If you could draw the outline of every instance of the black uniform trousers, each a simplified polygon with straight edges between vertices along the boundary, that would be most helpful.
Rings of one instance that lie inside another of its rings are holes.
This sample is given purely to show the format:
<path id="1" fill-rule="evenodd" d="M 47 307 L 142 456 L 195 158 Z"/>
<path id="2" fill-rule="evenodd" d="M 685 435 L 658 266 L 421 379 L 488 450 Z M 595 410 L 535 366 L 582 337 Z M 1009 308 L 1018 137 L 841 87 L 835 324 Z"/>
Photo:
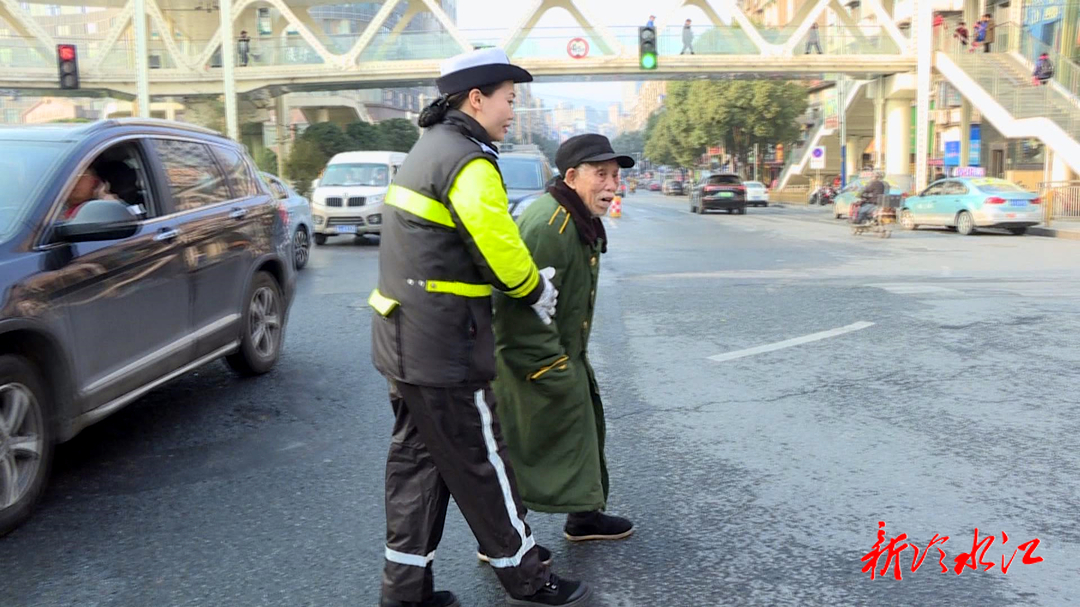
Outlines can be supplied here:
<path id="1" fill-rule="evenodd" d="M 530 528 L 524 522 L 525 515 L 495 413 L 494 397 L 489 385 L 472 388 L 437 388 L 417 386 L 390 380 L 390 398 L 395 420 L 386 471 L 386 558 L 382 586 L 382 595 L 398 601 L 417 602 L 428 599 L 433 593 L 432 564 L 443 530 L 449 499 L 452 495 L 506 591 L 518 597 L 534 594 L 548 581 L 548 569 L 540 562 Z"/>

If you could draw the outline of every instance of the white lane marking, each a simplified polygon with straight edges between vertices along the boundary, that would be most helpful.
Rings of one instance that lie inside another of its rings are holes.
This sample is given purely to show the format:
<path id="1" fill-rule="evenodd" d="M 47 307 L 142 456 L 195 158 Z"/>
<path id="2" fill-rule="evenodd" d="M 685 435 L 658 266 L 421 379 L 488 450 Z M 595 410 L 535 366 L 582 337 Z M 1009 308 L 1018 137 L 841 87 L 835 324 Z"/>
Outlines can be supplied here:
<path id="1" fill-rule="evenodd" d="M 295 442 L 278 449 L 278 452 L 282 452 L 292 450 L 303 447 L 307 444 L 303 442 Z"/>
<path id="2" fill-rule="evenodd" d="M 860 321 L 851 325 L 770 344 L 742 350 L 735 351 L 708 357 L 711 361 L 723 362 L 758 354 L 769 352 L 817 341 L 864 329 L 874 325 L 873 322 Z"/>
<path id="3" fill-rule="evenodd" d="M 912 295 L 919 294 L 953 294 L 962 292 L 956 289 L 926 284 L 904 283 L 881 283 L 866 285 L 868 286 L 885 290 L 891 293 L 898 294 Z"/>
<path id="4" fill-rule="evenodd" d="M 618 226 L 611 218 L 604 216 L 603 221 L 607 229 L 618 229 Z"/>

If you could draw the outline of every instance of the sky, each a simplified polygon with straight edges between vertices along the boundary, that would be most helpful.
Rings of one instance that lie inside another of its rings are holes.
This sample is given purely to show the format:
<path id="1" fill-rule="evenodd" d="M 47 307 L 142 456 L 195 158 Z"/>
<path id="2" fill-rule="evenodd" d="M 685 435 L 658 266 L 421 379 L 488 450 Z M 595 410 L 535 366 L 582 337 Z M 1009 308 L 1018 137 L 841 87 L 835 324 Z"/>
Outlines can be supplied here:
<path id="1" fill-rule="evenodd" d="M 610 27 L 632 27 L 644 24 L 652 13 L 662 21 L 667 13 L 670 17 L 668 24 L 678 24 L 688 17 L 698 23 L 706 22 L 705 15 L 700 9 L 693 7 L 672 9 L 682 2 L 669 0 L 575 0 L 600 23 Z M 497 29 L 499 39 L 511 28 L 516 28 L 535 5 L 536 0 L 457 0 L 457 24 L 461 30 L 478 30 Z M 544 83 L 532 85 L 533 93 L 551 104 L 562 101 L 578 105 L 587 104 L 602 108 L 622 100 L 622 82 L 577 82 L 573 83 Z M 567 10 L 555 7 L 542 16 L 537 28 L 576 27 L 576 22 Z"/>

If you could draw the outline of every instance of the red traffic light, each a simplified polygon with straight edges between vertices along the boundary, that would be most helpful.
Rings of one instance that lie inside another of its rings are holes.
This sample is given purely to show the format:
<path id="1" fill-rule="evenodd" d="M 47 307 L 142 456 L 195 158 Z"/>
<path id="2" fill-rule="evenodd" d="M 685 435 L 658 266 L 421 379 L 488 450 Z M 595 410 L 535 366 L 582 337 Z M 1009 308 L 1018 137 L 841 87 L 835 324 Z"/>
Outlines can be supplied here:
<path id="1" fill-rule="evenodd" d="M 58 55 L 61 61 L 73 61 L 76 57 L 76 47 L 73 45 L 65 44 L 57 45 Z"/>

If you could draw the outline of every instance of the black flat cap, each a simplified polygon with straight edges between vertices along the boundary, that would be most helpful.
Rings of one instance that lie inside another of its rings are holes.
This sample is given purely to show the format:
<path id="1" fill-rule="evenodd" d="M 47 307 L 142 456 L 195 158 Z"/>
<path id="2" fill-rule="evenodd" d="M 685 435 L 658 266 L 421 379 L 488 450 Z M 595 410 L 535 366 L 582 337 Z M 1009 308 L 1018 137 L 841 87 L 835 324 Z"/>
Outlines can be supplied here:
<path id="1" fill-rule="evenodd" d="M 556 153 L 555 161 L 560 174 L 564 176 L 568 170 L 584 163 L 602 162 L 611 160 L 615 160 L 621 168 L 631 168 L 636 164 L 632 156 L 615 153 L 610 142 L 605 136 L 598 134 L 585 134 L 572 137 L 560 145 Z"/>

